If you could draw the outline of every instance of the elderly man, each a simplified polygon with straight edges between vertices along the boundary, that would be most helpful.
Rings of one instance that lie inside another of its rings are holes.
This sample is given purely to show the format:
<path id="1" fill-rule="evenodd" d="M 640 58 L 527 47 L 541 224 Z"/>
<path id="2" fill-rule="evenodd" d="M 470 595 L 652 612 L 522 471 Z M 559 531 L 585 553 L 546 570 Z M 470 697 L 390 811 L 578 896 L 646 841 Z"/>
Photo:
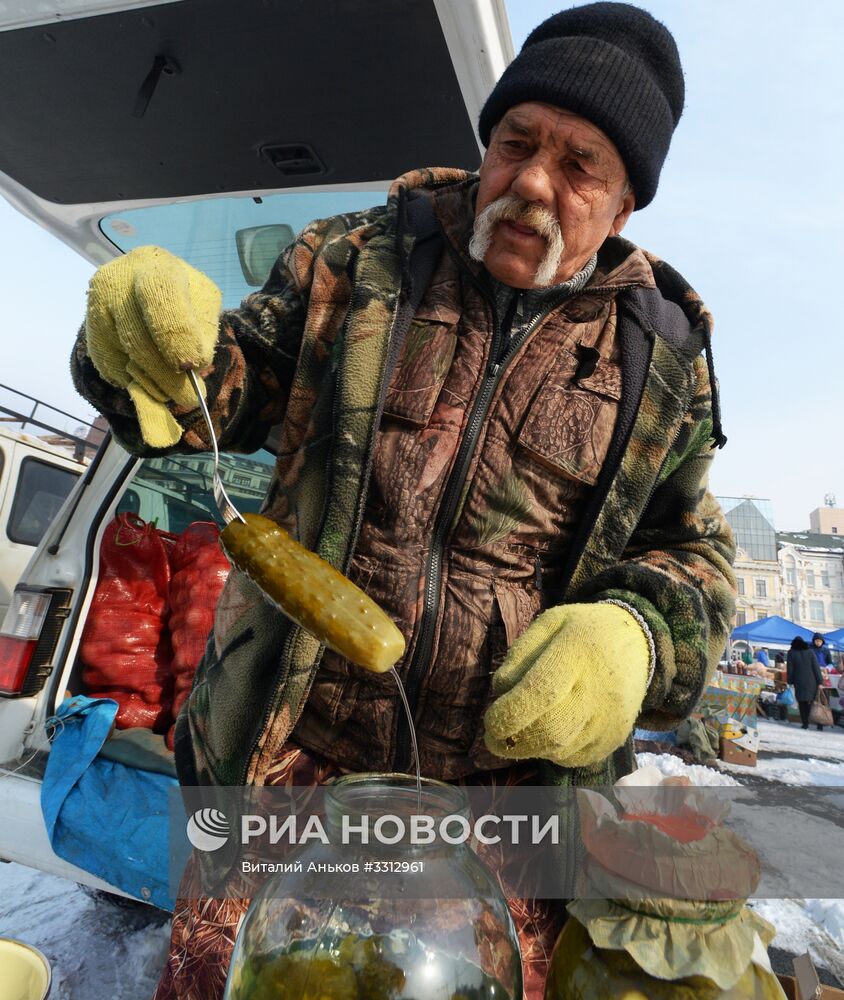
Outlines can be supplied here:
<path id="1" fill-rule="evenodd" d="M 670 728 L 692 710 L 723 647 L 733 613 L 732 538 L 706 483 L 713 448 L 723 443 L 709 343 L 710 318 L 696 294 L 673 269 L 618 236 L 633 211 L 651 203 L 685 96 L 677 48 L 668 30 L 641 9 L 622 3 L 596 3 L 557 14 L 535 29 L 482 108 L 479 133 L 487 148 L 478 176 L 451 169 L 426 169 L 398 178 L 385 206 L 310 224 L 278 261 L 264 289 L 218 319 L 219 294 L 208 279 L 163 251 L 145 247 L 103 267 L 92 280 L 87 321 L 72 360 L 78 388 L 108 417 L 116 436 L 138 455 L 207 449 L 210 445 L 183 370 L 200 369 L 223 448 L 249 451 L 261 445 L 273 424 L 282 424 L 278 463 L 263 511 L 365 588 L 403 630 L 409 651 L 398 665 L 413 710 L 423 774 L 457 782 L 508 769 L 508 780 L 606 784 L 632 768 L 633 725 Z M 392 679 L 364 673 L 282 618 L 239 573 L 232 573 L 218 607 L 214 638 L 177 726 L 176 759 L 183 783 L 237 784 L 316 780 L 343 770 L 392 771 L 412 766 L 408 729 Z M 206 966 L 190 950 L 201 912 L 182 907 L 158 1000 L 218 996 L 235 916 Z M 560 920 L 551 908 L 523 908 L 520 926 L 528 995 L 541 995 L 543 963 Z"/>

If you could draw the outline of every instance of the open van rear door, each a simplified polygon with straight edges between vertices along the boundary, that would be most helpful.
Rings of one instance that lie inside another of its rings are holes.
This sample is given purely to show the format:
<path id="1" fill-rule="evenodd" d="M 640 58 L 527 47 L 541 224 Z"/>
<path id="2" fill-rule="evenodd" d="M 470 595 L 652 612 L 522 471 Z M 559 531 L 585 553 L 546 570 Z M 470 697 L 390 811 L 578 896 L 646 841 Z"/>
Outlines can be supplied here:
<path id="1" fill-rule="evenodd" d="M 261 279 L 257 262 L 273 252 L 273 243 L 315 218 L 377 204 L 396 175 L 425 165 L 477 168 L 481 155 L 475 127 L 483 102 L 513 53 L 502 0 L 192 0 L 116 3 L 106 0 L 46 0 L 37 4 L 9 4 L 0 9 L 0 89 L 5 94 L 0 149 L 0 196 L 94 263 L 102 263 L 141 242 L 163 244 L 209 274 L 223 288 L 225 305 L 235 304 Z M 24 696 L 0 700 L 0 857 L 102 886 L 52 853 L 37 800 L 49 745 L 45 724 L 78 676 L 78 643 L 96 584 L 99 543 L 116 510 L 153 502 L 176 516 L 208 477 L 202 468 L 161 469 L 132 458 L 109 436 L 65 503 L 17 585 L 21 608 L 39 602 L 47 607 L 37 685 Z M 232 483 L 248 493 L 267 459 L 255 459 L 249 467 L 231 466 Z M 204 512 L 202 497 L 187 506 Z M 68 354 L 75 331 L 67 330 Z"/>
<path id="2" fill-rule="evenodd" d="M 483 101 L 513 53 L 502 0 L 180 0 L 174 3 L 110 3 L 105 0 L 48 0 L 30 14 L 27 5 L 8 5 L 0 15 L 0 89 L 5 95 L 0 153 L 0 192 L 18 208 L 98 264 L 116 253 L 98 224 L 103 216 L 131 207 L 198 197 L 319 189 L 380 189 L 406 170 L 434 164 L 475 169 L 480 159 L 475 125 Z"/>

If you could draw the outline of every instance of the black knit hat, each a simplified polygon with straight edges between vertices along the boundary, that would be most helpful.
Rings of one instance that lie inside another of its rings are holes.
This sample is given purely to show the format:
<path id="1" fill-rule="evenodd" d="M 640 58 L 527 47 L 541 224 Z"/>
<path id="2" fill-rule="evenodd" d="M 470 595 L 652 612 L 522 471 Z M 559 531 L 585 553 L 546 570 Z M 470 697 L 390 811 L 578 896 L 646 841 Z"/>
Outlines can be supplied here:
<path id="1" fill-rule="evenodd" d="M 642 9 L 626 3 L 598 2 L 560 12 L 544 21 L 528 37 L 519 54 L 504 72 L 481 111 L 478 132 L 487 147 L 492 129 L 510 107 L 526 102 L 548 103 L 580 115 L 604 131 L 617 146 L 635 191 L 637 210 L 650 203 L 656 192 L 660 171 L 684 103 L 684 79 L 676 43 L 667 28 Z"/>

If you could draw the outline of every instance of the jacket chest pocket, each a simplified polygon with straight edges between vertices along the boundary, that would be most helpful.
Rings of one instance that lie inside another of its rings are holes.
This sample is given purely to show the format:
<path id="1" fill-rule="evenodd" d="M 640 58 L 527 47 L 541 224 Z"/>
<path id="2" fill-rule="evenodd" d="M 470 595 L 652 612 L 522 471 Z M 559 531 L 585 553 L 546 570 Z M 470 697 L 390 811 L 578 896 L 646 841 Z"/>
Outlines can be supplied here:
<path id="1" fill-rule="evenodd" d="M 574 381 L 579 362 L 572 352 L 563 352 L 543 381 L 531 404 L 518 436 L 518 445 L 544 466 L 585 484 L 594 485 L 603 465 L 615 425 L 621 390 L 621 375 L 620 366 L 603 358 L 599 359 L 592 374 Z"/>
<path id="2" fill-rule="evenodd" d="M 384 415 L 417 426 L 425 426 L 429 421 L 453 360 L 457 341 L 457 314 L 436 320 L 418 316 L 411 322 L 385 398 Z"/>

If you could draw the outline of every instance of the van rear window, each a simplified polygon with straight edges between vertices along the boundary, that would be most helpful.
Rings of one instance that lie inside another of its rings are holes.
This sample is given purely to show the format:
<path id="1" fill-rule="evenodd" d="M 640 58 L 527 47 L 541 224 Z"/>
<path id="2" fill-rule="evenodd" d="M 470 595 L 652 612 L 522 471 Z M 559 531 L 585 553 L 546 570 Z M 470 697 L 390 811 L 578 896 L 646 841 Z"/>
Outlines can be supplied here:
<path id="1" fill-rule="evenodd" d="M 213 458 L 206 453 L 147 459 L 142 462 L 117 507 L 117 513 L 132 512 L 148 522 L 154 522 L 159 529 L 178 534 L 194 521 L 215 521 L 221 528 L 224 523 L 217 509 L 212 492 Z M 248 456 L 223 453 L 220 457 L 220 472 L 231 499 L 242 512 L 259 510 L 271 480 L 275 456 L 265 448 Z"/>
<path id="2" fill-rule="evenodd" d="M 125 253 L 139 246 L 154 244 L 169 250 L 209 276 L 222 289 L 224 309 L 237 307 L 245 296 L 263 284 L 283 244 L 290 242 L 295 234 L 313 220 L 366 209 L 386 201 L 383 191 L 327 191 L 321 190 L 247 197 L 213 198 L 128 209 L 103 217 L 100 222 L 101 233 Z"/>
<path id="3" fill-rule="evenodd" d="M 14 499 L 7 527 L 7 536 L 14 542 L 33 546 L 38 545 L 70 492 L 79 474 L 39 459 L 25 458 L 21 463 Z"/>

